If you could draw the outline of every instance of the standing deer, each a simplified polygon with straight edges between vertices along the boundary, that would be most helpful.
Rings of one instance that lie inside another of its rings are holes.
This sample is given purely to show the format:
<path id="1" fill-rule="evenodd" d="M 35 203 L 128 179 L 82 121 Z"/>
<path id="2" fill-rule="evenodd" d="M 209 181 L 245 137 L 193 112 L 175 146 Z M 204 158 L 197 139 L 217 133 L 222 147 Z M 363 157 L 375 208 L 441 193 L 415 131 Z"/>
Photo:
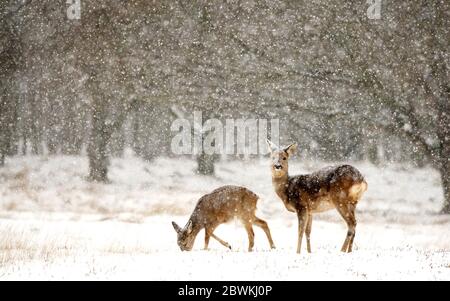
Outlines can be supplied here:
<path id="1" fill-rule="evenodd" d="M 256 207 L 258 196 L 246 188 L 237 186 L 223 186 L 200 198 L 185 227 L 182 229 L 173 221 L 172 224 L 177 234 L 177 243 L 182 251 L 190 251 L 193 247 L 197 235 L 201 229 L 205 228 L 205 242 L 204 249 L 207 250 L 210 238 L 211 236 L 227 248 L 232 249 L 229 244 L 213 234 L 214 230 L 221 224 L 225 223 L 236 217 L 242 222 L 247 232 L 249 241 L 248 251 L 252 251 L 254 244 L 254 233 L 252 223 L 262 228 L 267 236 L 271 248 L 275 248 L 268 225 L 265 221 L 255 216 Z"/>
<path id="2" fill-rule="evenodd" d="M 304 231 L 306 233 L 307 251 L 311 254 L 310 236 L 312 225 L 312 214 L 329 210 L 335 208 L 344 219 L 347 224 L 348 228 L 347 234 L 343 245 L 341 249 L 342 252 L 351 252 L 356 228 L 355 208 L 362 195 L 367 189 L 367 184 L 360 172 L 355 168 L 349 165 L 343 165 L 325 168 L 310 174 L 293 176 L 288 176 L 288 159 L 296 150 L 297 144 L 292 144 L 284 148 L 280 148 L 267 139 L 270 152 L 271 160 L 271 164 L 272 182 L 276 193 L 283 202 L 287 210 L 297 213 L 298 219 L 298 234 L 297 253 L 300 253 L 302 240 Z"/>

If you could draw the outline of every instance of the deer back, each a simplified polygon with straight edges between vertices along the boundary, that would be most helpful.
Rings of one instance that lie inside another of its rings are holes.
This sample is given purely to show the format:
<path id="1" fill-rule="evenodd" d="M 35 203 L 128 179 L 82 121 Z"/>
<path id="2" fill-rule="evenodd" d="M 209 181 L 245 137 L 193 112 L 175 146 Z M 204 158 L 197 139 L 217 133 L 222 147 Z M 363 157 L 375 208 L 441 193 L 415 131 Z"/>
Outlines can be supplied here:
<path id="1" fill-rule="evenodd" d="M 195 208 L 191 218 L 203 225 L 218 224 L 227 222 L 235 217 L 241 218 L 247 218 L 254 215 L 258 198 L 256 194 L 249 190 L 243 187 L 230 185 L 226 186 L 223 186 L 200 198 Z"/>
<path id="2" fill-rule="evenodd" d="M 355 168 L 349 165 L 342 165 L 338 166 L 325 168 L 310 174 L 294 176 L 289 178 L 286 191 L 288 202 L 297 207 L 305 207 L 318 212 L 328 210 L 343 202 L 357 202 L 360 196 L 361 191 L 366 189 L 367 185 L 361 173 Z M 362 189 L 358 189 L 356 195 L 354 187 L 360 188 L 362 184 Z"/>

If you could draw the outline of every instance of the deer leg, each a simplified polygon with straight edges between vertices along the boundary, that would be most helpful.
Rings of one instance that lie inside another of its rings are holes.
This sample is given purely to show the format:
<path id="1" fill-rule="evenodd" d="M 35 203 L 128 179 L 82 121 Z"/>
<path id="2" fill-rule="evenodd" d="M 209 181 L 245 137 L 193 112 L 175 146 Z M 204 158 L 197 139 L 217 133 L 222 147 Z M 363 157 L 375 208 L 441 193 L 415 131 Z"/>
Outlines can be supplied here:
<path id="1" fill-rule="evenodd" d="M 300 209 L 302 210 L 297 211 L 298 221 L 298 234 L 297 253 L 299 254 L 301 250 L 301 246 L 302 242 L 303 234 L 305 230 L 306 222 L 307 222 L 308 214 L 306 210 L 304 209 Z"/>
<path id="2" fill-rule="evenodd" d="M 350 249 L 349 248 L 350 241 L 353 242 L 353 237 L 354 239 L 355 233 L 356 221 L 354 216 L 347 206 L 347 204 L 343 204 L 341 203 L 336 206 L 337 210 L 344 219 L 347 224 L 348 228 L 347 234 L 343 245 L 342 246 L 341 251 L 344 252 L 351 252 L 351 246 Z"/>
<path id="3" fill-rule="evenodd" d="M 355 215 L 355 211 L 356 207 L 355 204 L 348 204 L 349 211 L 353 227 L 352 235 L 350 238 L 348 246 L 348 250 L 347 250 L 349 253 L 352 252 L 352 247 L 356 232 L 356 227 L 357 223 Z"/>
<path id="4" fill-rule="evenodd" d="M 218 237 L 212 233 L 211 232 L 211 237 L 215 239 L 220 243 L 227 248 L 229 248 L 231 251 L 231 246 L 226 242 Z"/>
<path id="5" fill-rule="evenodd" d="M 252 252 L 254 245 L 254 233 L 253 228 L 251 223 L 246 222 L 244 225 L 248 235 L 249 242 L 248 251 L 251 252 Z"/>
<path id="6" fill-rule="evenodd" d="M 311 253 L 310 235 L 311 234 L 312 224 L 312 215 L 310 212 L 308 215 L 308 220 L 307 222 L 305 231 L 307 243 L 307 249 L 308 253 Z"/>
<path id="7" fill-rule="evenodd" d="M 211 229 L 205 228 L 205 235 L 204 246 L 204 250 L 208 250 L 209 241 L 212 233 L 211 234 Z"/>
<path id="8" fill-rule="evenodd" d="M 254 224 L 259 227 L 262 228 L 266 235 L 269 242 L 271 248 L 274 249 L 275 249 L 275 247 L 267 222 L 257 217 L 255 217 Z"/>

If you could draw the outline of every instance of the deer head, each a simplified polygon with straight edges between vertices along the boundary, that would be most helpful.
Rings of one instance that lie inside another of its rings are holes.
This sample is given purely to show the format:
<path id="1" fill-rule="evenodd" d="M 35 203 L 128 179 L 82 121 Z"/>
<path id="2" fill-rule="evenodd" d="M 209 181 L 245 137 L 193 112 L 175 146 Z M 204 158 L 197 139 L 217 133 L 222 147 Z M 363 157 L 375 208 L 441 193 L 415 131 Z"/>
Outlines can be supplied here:
<path id="1" fill-rule="evenodd" d="M 293 155 L 297 148 L 297 144 L 293 143 L 286 147 L 280 147 L 268 140 L 266 140 L 269 149 L 271 161 L 271 169 L 273 178 L 280 178 L 288 175 L 288 161 L 289 157 Z"/>
<path id="2" fill-rule="evenodd" d="M 192 250 L 195 240 L 195 236 L 196 236 L 193 231 L 193 225 L 191 219 L 183 229 L 177 225 L 173 220 L 172 224 L 177 234 L 177 243 L 181 250 L 184 251 L 188 251 Z"/>

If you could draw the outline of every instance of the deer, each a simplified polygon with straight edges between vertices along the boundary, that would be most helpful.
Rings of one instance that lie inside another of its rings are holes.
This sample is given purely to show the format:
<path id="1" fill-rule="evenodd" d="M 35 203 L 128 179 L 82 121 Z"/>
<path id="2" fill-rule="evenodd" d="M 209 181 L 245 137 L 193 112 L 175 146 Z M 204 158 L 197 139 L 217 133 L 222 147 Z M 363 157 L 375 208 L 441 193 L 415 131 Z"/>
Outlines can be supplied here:
<path id="1" fill-rule="evenodd" d="M 357 223 L 355 215 L 356 206 L 363 194 L 367 190 L 368 185 L 361 173 L 355 167 L 348 165 L 342 165 L 324 168 L 309 174 L 290 176 L 288 172 L 288 160 L 295 152 L 297 148 L 296 142 L 285 147 L 279 147 L 269 140 L 267 140 L 271 161 L 272 184 L 276 194 L 281 200 L 288 211 L 297 213 L 298 222 L 298 230 L 297 253 L 300 253 L 301 249 L 303 234 L 306 233 L 307 252 L 311 254 L 311 246 L 310 237 L 312 225 L 312 214 L 327 211 L 335 208 L 345 221 L 347 225 L 348 229 L 341 251 L 351 253 L 352 249 L 355 233 Z"/>
<path id="2" fill-rule="evenodd" d="M 209 241 L 211 237 L 227 248 L 231 249 L 230 244 L 216 236 L 213 232 L 218 226 L 235 218 L 239 219 L 243 224 L 248 235 L 249 244 L 248 251 L 252 252 L 254 245 L 254 233 L 252 225 L 260 227 L 265 233 L 269 242 L 271 249 L 275 247 L 267 222 L 255 216 L 257 202 L 259 198 L 255 193 L 244 187 L 228 185 L 216 189 L 210 193 L 203 196 L 199 199 L 186 225 L 183 229 L 172 220 L 172 224 L 177 234 L 177 243 L 182 251 L 191 251 L 193 247 L 196 237 L 201 230 L 205 228 L 204 250 L 208 250 Z"/>

